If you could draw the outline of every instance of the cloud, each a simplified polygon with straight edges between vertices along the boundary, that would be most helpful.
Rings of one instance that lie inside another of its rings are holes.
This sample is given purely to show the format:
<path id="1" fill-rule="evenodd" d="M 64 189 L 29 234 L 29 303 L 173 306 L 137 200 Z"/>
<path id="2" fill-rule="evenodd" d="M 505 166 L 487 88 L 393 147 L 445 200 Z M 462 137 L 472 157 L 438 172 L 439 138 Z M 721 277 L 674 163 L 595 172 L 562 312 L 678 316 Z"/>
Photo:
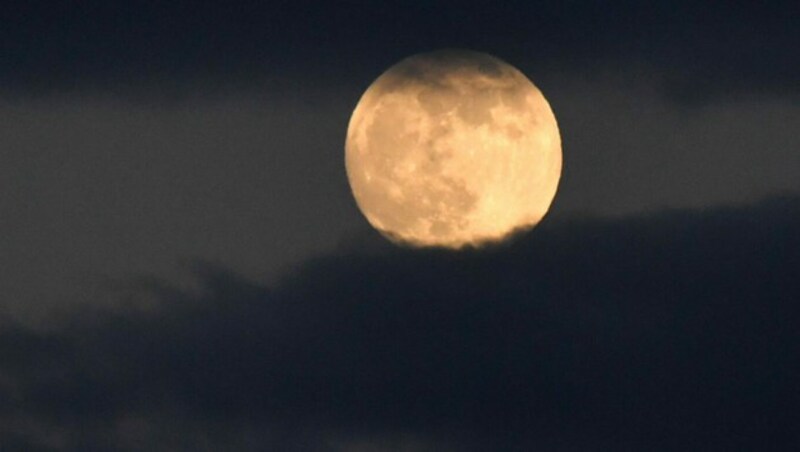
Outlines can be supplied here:
<path id="1" fill-rule="evenodd" d="M 633 62 L 651 63 L 670 79 L 665 88 L 671 97 L 691 105 L 741 92 L 784 97 L 788 91 L 796 95 L 796 75 L 800 61 L 795 50 L 799 32 L 792 21 L 795 3 L 786 1 L 718 6 L 684 0 L 662 3 L 623 2 L 613 6 L 591 1 L 534 3 L 513 0 L 496 5 L 431 2 L 419 5 L 325 5 L 313 2 L 305 7 L 277 6 L 273 3 L 238 2 L 206 4 L 177 0 L 167 4 L 123 5 L 86 1 L 81 8 L 29 2 L 5 6 L 7 24 L 0 33 L 7 57 L 0 64 L 0 79 L 5 90 L 34 92 L 63 91 L 105 88 L 114 92 L 129 84 L 162 82 L 173 88 L 189 81 L 243 82 L 263 75 L 297 77 L 319 74 L 318 80 L 344 80 L 367 69 L 376 74 L 401 58 L 420 51 L 448 47 L 468 47 L 493 53 L 515 64 L 523 59 L 540 66 L 570 64 L 583 74 L 592 62 L 616 62 L 627 67 Z"/>
<path id="2" fill-rule="evenodd" d="M 651 71 L 642 69 L 637 76 L 623 73 L 601 72 L 586 80 L 574 77 L 550 77 L 540 83 L 556 113 L 561 131 L 564 153 L 564 171 L 552 212 L 568 212 L 580 215 L 627 215 L 661 210 L 667 207 L 695 208 L 755 202 L 763 197 L 779 193 L 800 190 L 796 174 L 800 169 L 800 154 L 794 151 L 800 146 L 800 136 L 793 131 L 800 123 L 800 109 L 785 99 L 721 102 L 695 109 L 684 108 L 662 97 L 657 90 L 662 79 Z"/>
<path id="3" fill-rule="evenodd" d="M 52 331 L 38 332 L 7 324 L 0 333 L 0 440 L 27 450 L 136 450 L 201 449 L 315 451 L 320 450 L 692 450 L 784 450 L 798 439 L 789 417 L 798 404 L 795 388 L 800 286 L 795 274 L 800 260 L 800 198 L 775 198 L 746 208 L 669 212 L 635 219 L 546 223 L 514 244 L 470 252 L 409 251 L 365 242 L 307 262 L 271 288 L 249 281 L 224 268 L 198 262 L 193 269 L 203 289 L 189 293 L 159 282 L 142 287 L 160 298 L 159 308 L 147 311 L 82 311 Z"/>
<path id="4" fill-rule="evenodd" d="M 200 92 L 177 103 L 138 99 L 134 101 L 80 96 L 14 103 L 0 101 L 0 229 L 0 261 L 5 270 L 0 273 L 0 313 L 36 323 L 55 309 L 76 303 L 103 303 L 105 279 L 149 271 L 177 280 L 176 257 L 202 256 L 254 274 L 275 274 L 281 267 L 333 246 L 350 224 L 362 221 L 349 193 L 342 162 L 343 133 L 348 123 L 337 100 L 294 90 L 281 94 L 255 90 L 207 98 Z M 327 225 L 323 232 L 316 225 L 322 221 Z"/>

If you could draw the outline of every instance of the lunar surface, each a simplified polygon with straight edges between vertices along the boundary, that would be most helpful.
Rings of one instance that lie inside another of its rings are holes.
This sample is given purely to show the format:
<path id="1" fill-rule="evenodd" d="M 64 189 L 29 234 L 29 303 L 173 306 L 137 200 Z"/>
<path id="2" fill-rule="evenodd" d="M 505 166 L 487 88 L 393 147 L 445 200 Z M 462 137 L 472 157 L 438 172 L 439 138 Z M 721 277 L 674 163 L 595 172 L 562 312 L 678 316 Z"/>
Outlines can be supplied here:
<path id="1" fill-rule="evenodd" d="M 358 206 L 371 225 L 393 241 L 408 245 L 459 248 L 500 241 L 512 233 L 534 227 L 547 212 L 556 193 L 562 166 L 561 142 L 556 119 L 547 101 L 529 79 L 514 67 L 491 55 L 467 51 L 439 51 L 409 57 L 390 68 L 371 84 L 361 98 L 350 119 L 345 146 L 346 169 L 352 191 Z"/>

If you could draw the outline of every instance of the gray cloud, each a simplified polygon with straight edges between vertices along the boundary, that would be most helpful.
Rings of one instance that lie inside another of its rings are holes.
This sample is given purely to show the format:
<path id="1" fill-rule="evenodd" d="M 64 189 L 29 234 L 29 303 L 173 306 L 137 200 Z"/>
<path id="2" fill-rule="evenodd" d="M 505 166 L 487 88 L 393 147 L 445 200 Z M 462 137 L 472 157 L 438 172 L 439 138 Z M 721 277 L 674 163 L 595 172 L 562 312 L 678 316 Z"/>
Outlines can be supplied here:
<path id="1" fill-rule="evenodd" d="M 4 327 L 1 340 L 3 437 L 27 445 L 51 445 L 50 450 L 166 448 L 220 448 L 232 443 L 237 450 L 257 450 L 277 445 L 283 450 L 356 450 L 371 442 L 392 451 L 439 446 L 463 450 L 614 450 L 620 447 L 654 450 L 762 450 L 766 443 L 778 450 L 798 439 L 788 416 L 797 405 L 792 367 L 796 357 L 799 286 L 794 274 L 800 247 L 800 206 L 796 198 L 776 198 L 748 208 L 699 212 L 677 211 L 650 217 L 546 224 L 513 246 L 458 254 L 379 248 L 367 253 L 352 249 L 309 261 L 272 288 L 250 282 L 222 268 L 199 263 L 194 269 L 203 289 L 195 294 L 164 285 L 148 286 L 162 300 L 159 308 L 146 312 L 83 311 L 59 329 L 39 333 L 16 327 Z"/>
<path id="2" fill-rule="evenodd" d="M 495 54 L 516 65 L 525 60 L 540 68 L 552 66 L 582 68 L 595 63 L 650 64 L 666 77 L 665 92 L 675 100 L 690 106 L 740 95 L 766 95 L 780 98 L 797 95 L 796 76 L 800 63 L 795 44 L 800 38 L 793 21 L 794 2 L 744 3 L 723 6 L 685 0 L 652 3 L 624 2 L 611 5 L 592 1 L 544 2 L 509 1 L 493 5 L 440 1 L 417 5 L 367 4 L 349 5 L 237 2 L 201 5 L 183 0 L 177 0 L 167 5 L 145 4 L 127 5 L 88 1 L 81 8 L 29 2 L 4 5 L 6 25 L 0 33 L 6 57 L 0 64 L 0 79 L 6 92 L 46 93 L 104 88 L 112 90 L 144 80 L 159 80 L 178 85 L 192 80 L 249 82 L 264 76 L 304 76 L 323 73 L 327 79 L 350 80 L 362 73 L 378 73 L 401 58 L 422 51 L 448 47 L 472 48 Z"/>
<path id="3" fill-rule="evenodd" d="M 100 298 L 106 279 L 147 271 L 177 276 L 174 260 L 198 256 L 221 261 L 251 275 L 274 275 L 287 265 L 333 245 L 343 231 L 358 219 L 349 198 L 342 157 L 347 115 L 339 112 L 339 103 L 308 92 L 289 99 L 268 88 L 244 93 L 231 90 L 223 94 L 197 91 L 191 99 L 167 102 L 144 98 L 138 100 L 84 96 L 59 96 L 39 101 L 0 102 L 0 213 L 0 246 L 4 268 L 0 281 L 5 293 L 0 302 L 0 312 L 33 321 L 50 315 L 52 308 L 72 304 L 77 299 Z M 322 233 L 316 227 L 324 217 L 327 227 Z"/>
<path id="4" fill-rule="evenodd" d="M 76 302 L 106 303 L 103 288 L 107 279 L 149 270 L 180 278 L 175 259 L 199 257 L 220 262 L 252 277 L 273 277 L 307 257 L 331 248 L 341 237 L 365 226 L 351 196 L 344 171 L 343 150 L 347 121 L 358 98 L 371 80 L 339 86 L 336 81 L 310 83 L 306 80 L 264 79 L 261 88 L 197 85 L 183 97 L 168 99 L 146 90 L 147 95 L 61 95 L 44 98 L 7 99 L 0 104 L 0 141 L 4 146 L 0 162 L 0 242 L 6 267 L 0 278 L 6 292 L 0 301 L 0 313 L 33 322 L 51 316 L 54 308 L 69 309 Z M 623 68 L 608 66 L 586 77 L 558 71 L 526 71 L 547 96 L 559 120 L 564 150 L 564 173 L 550 216 L 558 219 L 587 215 L 620 216 L 671 208 L 737 205 L 781 192 L 798 193 L 800 110 L 790 100 L 739 99 L 687 109 L 664 98 L 659 89 L 664 78 L 650 67 Z"/>
<path id="5" fill-rule="evenodd" d="M 788 99 L 729 100 L 706 105 L 701 108 L 684 108 L 661 96 L 658 89 L 664 78 L 650 67 L 625 70 L 606 67 L 589 76 L 582 77 L 561 73 L 543 73 L 539 84 L 552 106 L 559 121 L 564 149 L 564 177 L 553 208 L 576 212 L 615 215 L 680 207 L 701 208 L 707 206 L 751 202 L 769 194 L 800 191 L 796 175 L 800 170 L 800 136 L 796 131 L 800 125 L 800 107 Z"/>

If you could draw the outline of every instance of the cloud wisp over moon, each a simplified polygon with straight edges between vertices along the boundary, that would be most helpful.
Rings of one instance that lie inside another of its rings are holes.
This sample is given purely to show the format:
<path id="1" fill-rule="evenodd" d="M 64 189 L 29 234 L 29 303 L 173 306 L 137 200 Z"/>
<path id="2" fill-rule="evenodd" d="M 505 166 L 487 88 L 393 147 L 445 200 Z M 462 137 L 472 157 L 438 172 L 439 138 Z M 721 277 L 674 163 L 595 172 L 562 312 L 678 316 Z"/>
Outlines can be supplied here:
<path id="1" fill-rule="evenodd" d="M 204 290 L 190 294 L 153 279 L 140 285 L 161 300 L 155 309 L 133 312 L 89 310 L 44 333 L 6 324 L 0 331 L 0 437 L 13 450 L 133 450 L 216 449 L 305 451 L 414 450 L 785 450 L 799 440 L 789 412 L 799 403 L 796 393 L 800 283 L 796 277 L 800 246 L 800 199 L 774 198 L 749 207 L 706 211 L 674 211 L 637 218 L 544 223 L 535 235 L 518 240 L 515 246 L 459 253 L 376 248 L 369 252 L 346 249 L 305 263 L 271 288 L 256 284 L 218 267 L 198 264 L 195 270 Z"/>

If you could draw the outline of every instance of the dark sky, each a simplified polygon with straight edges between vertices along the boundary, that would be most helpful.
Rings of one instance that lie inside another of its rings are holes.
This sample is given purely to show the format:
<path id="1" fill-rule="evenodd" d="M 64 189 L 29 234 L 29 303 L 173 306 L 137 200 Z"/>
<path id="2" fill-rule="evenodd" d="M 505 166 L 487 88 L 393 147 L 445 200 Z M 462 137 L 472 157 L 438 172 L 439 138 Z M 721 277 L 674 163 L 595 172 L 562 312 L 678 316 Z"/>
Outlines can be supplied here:
<path id="1" fill-rule="evenodd" d="M 200 2 L 1 2 L 0 15 L 0 449 L 12 451 L 160 450 L 377 451 L 443 451 L 794 450 L 800 445 L 797 422 L 800 349 L 800 30 L 795 2 L 551 2 Z M 560 124 L 565 169 L 553 208 L 541 226 L 505 245 L 457 253 L 398 249 L 369 228 L 351 197 L 344 169 L 344 139 L 349 116 L 365 88 L 386 68 L 408 55 L 440 48 L 464 48 L 491 53 L 521 69 L 546 95 Z"/>

